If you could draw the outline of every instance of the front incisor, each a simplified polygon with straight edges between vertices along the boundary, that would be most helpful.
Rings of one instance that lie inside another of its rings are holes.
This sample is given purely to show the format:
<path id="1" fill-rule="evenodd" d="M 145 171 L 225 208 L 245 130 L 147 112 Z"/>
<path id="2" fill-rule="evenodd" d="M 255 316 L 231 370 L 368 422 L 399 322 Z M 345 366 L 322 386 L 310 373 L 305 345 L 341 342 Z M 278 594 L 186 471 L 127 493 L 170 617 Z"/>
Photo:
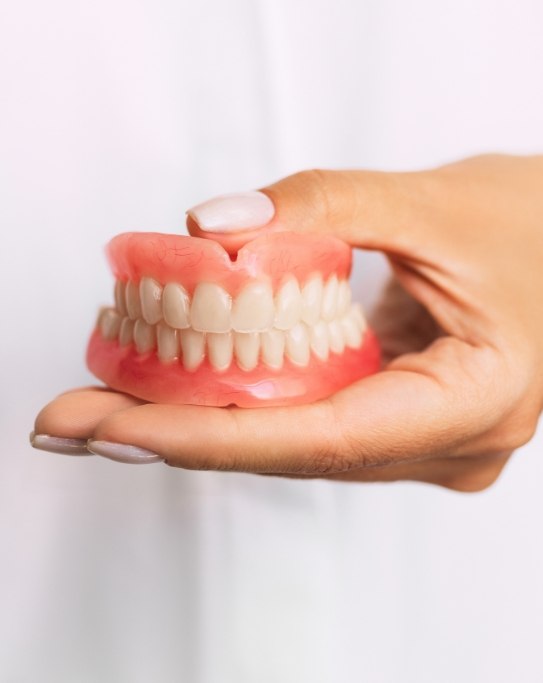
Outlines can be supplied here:
<path id="1" fill-rule="evenodd" d="M 273 294 L 270 284 L 259 282 L 254 282 L 247 285 L 237 296 L 234 302 L 232 310 L 232 325 L 233 329 L 239 332 L 258 332 L 272 328 L 274 323 L 274 305 Z"/>
<path id="2" fill-rule="evenodd" d="M 223 288 L 216 284 L 202 282 L 197 285 L 193 295 L 190 314 L 192 328 L 197 331 L 219 333 L 226 332 L 231 329 L 231 313 L 232 301 L 231 297 Z"/>

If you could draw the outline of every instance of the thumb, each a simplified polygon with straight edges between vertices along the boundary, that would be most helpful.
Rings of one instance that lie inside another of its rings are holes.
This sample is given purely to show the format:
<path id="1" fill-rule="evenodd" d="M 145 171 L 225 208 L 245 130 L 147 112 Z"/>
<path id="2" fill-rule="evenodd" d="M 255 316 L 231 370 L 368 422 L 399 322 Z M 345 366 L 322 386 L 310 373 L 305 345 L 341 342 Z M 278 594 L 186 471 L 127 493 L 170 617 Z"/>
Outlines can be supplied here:
<path id="1" fill-rule="evenodd" d="M 210 238 L 220 242 L 229 253 L 235 253 L 244 244 L 265 231 L 290 231 L 332 234 L 353 246 L 407 255 L 420 240 L 428 205 L 427 197 L 429 172 L 395 173 L 360 171 L 332 171 L 312 170 L 294 174 L 258 191 L 221 195 L 187 210 L 187 226 L 191 235 Z"/>

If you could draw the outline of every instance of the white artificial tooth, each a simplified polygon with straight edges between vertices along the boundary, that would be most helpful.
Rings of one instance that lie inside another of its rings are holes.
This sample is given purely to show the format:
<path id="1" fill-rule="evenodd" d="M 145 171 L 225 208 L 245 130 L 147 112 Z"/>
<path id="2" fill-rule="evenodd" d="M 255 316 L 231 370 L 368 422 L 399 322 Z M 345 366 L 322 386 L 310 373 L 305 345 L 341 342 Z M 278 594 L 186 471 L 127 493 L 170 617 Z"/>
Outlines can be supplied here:
<path id="1" fill-rule="evenodd" d="M 329 336 L 328 325 L 323 321 L 319 321 L 317 324 L 310 328 L 310 345 L 313 352 L 319 359 L 324 361 L 328 359 L 329 353 Z"/>
<path id="2" fill-rule="evenodd" d="M 362 333 L 366 332 L 367 327 L 367 323 L 362 307 L 359 303 L 354 303 L 356 304 L 352 304 L 351 309 L 349 315 L 357 324 Z"/>
<path id="3" fill-rule="evenodd" d="M 283 366 L 285 343 L 285 334 L 282 330 L 273 329 L 261 333 L 261 353 L 263 362 L 269 367 L 273 369 L 279 369 Z"/>
<path id="4" fill-rule="evenodd" d="M 321 311 L 321 315 L 322 319 L 328 322 L 334 319 L 337 313 L 339 283 L 336 275 L 334 274 L 329 279 L 324 287 Z"/>
<path id="5" fill-rule="evenodd" d="M 353 349 L 359 348 L 362 340 L 362 334 L 358 321 L 351 315 L 347 315 L 342 318 L 341 323 L 346 346 Z"/>
<path id="6" fill-rule="evenodd" d="M 351 303 L 351 297 L 352 295 L 350 286 L 347 280 L 339 280 L 338 293 L 337 317 L 342 317 L 346 315 L 349 310 Z"/>
<path id="7" fill-rule="evenodd" d="M 114 294 L 115 305 L 117 310 L 122 317 L 127 315 L 125 292 L 126 284 L 118 279 L 115 283 Z"/>
<path id="8" fill-rule="evenodd" d="M 232 361 L 234 340 L 232 332 L 224 333 L 209 333 L 206 335 L 209 361 L 214 368 L 219 371 L 227 370 Z"/>
<path id="9" fill-rule="evenodd" d="M 258 362 L 259 351 L 260 347 L 260 336 L 258 332 L 236 332 L 234 335 L 234 345 L 237 363 L 242 370 L 249 371 L 255 368 Z"/>
<path id="10" fill-rule="evenodd" d="M 304 366 L 308 364 L 310 356 L 309 337 L 307 327 L 303 323 L 299 323 L 286 333 L 286 353 L 291 362 L 297 365 Z"/>
<path id="11" fill-rule="evenodd" d="M 274 326 L 279 329 L 284 330 L 290 329 L 299 322 L 302 314 L 302 308 L 303 302 L 302 297 L 298 283 L 294 277 L 283 284 L 275 298 L 275 321 Z"/>
<path id="12" fill-rule="evenodd" d="M 273 327 L 274 319 L 274 310 L 273 293 L 270 285 L 263 282 L 253 282 L 245 286 L 237 296 L 234 302 L 232 310 L 232 325 L 233 329 L 239 332 L 257 332 L 266 330 Z"/>
<path id="13" fill-rule="evenodd" d="M 119 335 L 119 344 L 122 346 L 126 346 L 133 342 L 134 321 L 128 317 L 124 317 L 121 323 Z"/>
<path id="14" fill-rule="evenodd" d="M 179 332 L 180 342 L 182 353 L 183 366 L 187 370 L 192 371 L 196 370 L 204 359 L 205 347 L 205 341 L 204 334 L 189 328 Z"/>
<path id="15" fill-rule="evenodd" d="M 173 362 L 179 355 L 179 341 L 177 335 L 177 331 L 169 326 L 164 322 L 159 322 L 156 328 L 157 340 L 157 355 L 161 362 L 168 363 Z"/>
<path id="16" fill-rule="evenodd" d="M 139 290 L 143 317 L 146 322 L 153 325 L 159 322 L 162 318 L 162 287 L 158 282 L 149 277 L 145 277 L 140 280 Z"/>
<path id="17" fill-rule="evenodd" d="M 150 325 L 141 318 L 140 318 L 135 321 L 133 333 L 136 348 L 139 353 L 145 353 L 154 349 L 156 342 L 156 331 L 154 326 Z"/>
<path id="18" fill-rule="evenodd" d="M 301 291 L 303 300 L 302 313 L 302 321 L 311 326 L 316 324 L 320 317 L 322 303 L 323 287 L 322 277 L 319 275 L 314 275 L 306 282 Z"/>
<path id="19" fill-rule="evenodd" d="M 177 283 L 167 283 L 163 289 L 162 300 L 163 315 L 165 320 L 169 326 L 178 329 L 185 329 L 190 327 L 190 302 L 189 297 L 184 287 Z"/>
<path id="20" fill-rule="evenodd" d="M 213 283 L 201 282 L 196 286 L 193 296 L 190 314 L 192 329 L 203 332 L 213 332 L 217 333 L 230 331 L 231 327 L 231 297 L 223 288 L 218 285 Z"/>
<path id="21" fill-rule="evenodd" d="M 108 308 L 101 311 L 99 321 L 100 330 L 103 337 L 108 340 L 112 340 L 118 337 L 121 323 L 121 317 L 115 309 L 111 308 Z"/>
<path id="22" fill-rule="evenodd" d="M 126 307 L 128 315 L 132 320 L 136 320 L 142 317 L 141 304 L 140 306 L 139 288 L 134 282 L 128 281 L 125 288 L 125 295 Z"/>
<path id="23" fill-rule="evenodd" d="M 330 348 L 331 351 L 337 354 L 343 353 L 345 346 L 345 341 L 342 326 L 338 320 L 333 320 L 328 323 L 328 328 Z"/>

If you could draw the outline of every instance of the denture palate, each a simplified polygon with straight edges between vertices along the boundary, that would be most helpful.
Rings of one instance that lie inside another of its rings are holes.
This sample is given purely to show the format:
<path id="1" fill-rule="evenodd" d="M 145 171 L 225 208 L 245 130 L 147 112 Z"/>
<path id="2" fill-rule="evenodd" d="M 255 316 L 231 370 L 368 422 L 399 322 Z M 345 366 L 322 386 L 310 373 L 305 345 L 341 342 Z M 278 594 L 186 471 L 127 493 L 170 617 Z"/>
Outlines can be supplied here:
<path id="1" fill-rule="evenodd" d="M 325 362 L 331 353 L 340 354 L 347 348 L 356 349 L 362 345 L 366 324 L 360 305 L 351 303 L 350 283 L 334 274 L 324 282 L 321 275 L 314 274 L 301 284 L 292 276 L 286 278 L 275 293 L 268 281 L 250 280 L 234 297 L 218 284 L 209 282 L 198 282 L 191 296 L 179 282 L 170 282 L 164 285 L 149 277 L 143 277 L 139 283 L 116 281 L 114 293 L 115 306 L 101 310 L 98 323 L 103 338 L 117 341 L 122 348 L 133 343 L 140 354 L 155 352 L 163 363 L 181 362 L 186 370 L 195 371 L 206 358 L 216 371 L 226 371 L 234 361 L 242 370 L 251 371 L 261 362 L 271 369 L 281 369 L 286 358 L 296 366 L 307 366 L 312 355 Z"/>

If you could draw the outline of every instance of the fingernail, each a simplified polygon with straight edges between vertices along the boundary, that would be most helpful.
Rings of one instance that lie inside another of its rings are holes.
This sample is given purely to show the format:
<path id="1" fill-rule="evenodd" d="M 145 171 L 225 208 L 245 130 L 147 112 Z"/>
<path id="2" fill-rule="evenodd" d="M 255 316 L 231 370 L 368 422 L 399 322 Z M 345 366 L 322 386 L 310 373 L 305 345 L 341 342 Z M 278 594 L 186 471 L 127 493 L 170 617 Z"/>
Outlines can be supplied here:
<path id="1" fill-rule="evenodd" d="M 49 452 L 71 455 L 91 455 L 87 449 L 85 439 L 65 438 L 57 437 L 44 434 L 36 434 L 32 431 L 29 436 L 31 445 L 37 449 Z"/>
<path id="2" fill-rule="evenodd" d="M 87 447 L 89 451 L 95 454 L 118 462 L 132 464 L 142 464 L 160 462 L 164 461 L 163 457 L 151 451 L 138 447 L 127 444 L 118 443 L 96 440 L 88 440 Z"/>
<path id="3" fill-rule="evenodd" d="M 219 196 L 191 208 L 187 212 L 203 231 L 218 232 L 233 232 L 259 228 L 270 222 L 274 216 L 275 212 L 274 204 L 268 196 L 258 190 L 240 193 L 235 193 Z"/>

